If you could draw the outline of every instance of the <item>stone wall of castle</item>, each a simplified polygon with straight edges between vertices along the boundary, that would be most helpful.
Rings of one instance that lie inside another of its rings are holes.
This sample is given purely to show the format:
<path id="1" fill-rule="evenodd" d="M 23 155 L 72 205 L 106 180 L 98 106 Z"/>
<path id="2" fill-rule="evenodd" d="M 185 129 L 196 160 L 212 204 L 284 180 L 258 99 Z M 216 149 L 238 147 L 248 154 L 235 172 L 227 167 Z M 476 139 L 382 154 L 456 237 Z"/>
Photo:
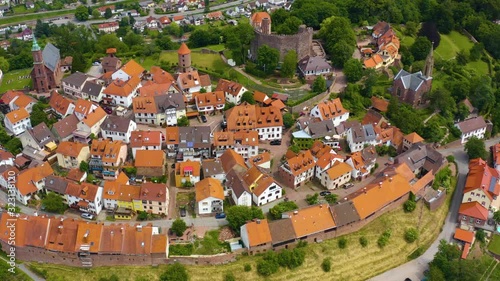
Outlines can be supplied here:
<path id="1" fill-rule="evenodd" d="M 282 61 L 284 57 L 289 50 L 295 50 L 298 56 L 299 60 L 307 55 L 311 54 L 312 43 L 313 33 L 313 29 L 303 25 L 300 26 L 297 34 L 291 35 L 264 34 L 258 31 L 254 31 L 255 37 L 251 44 L 250 51 L 251 59 L 255 60 L 257 56 L 257 51 L 260 46 L 265 45 L 279 50 L 280 54 L 280 60 Z"/>

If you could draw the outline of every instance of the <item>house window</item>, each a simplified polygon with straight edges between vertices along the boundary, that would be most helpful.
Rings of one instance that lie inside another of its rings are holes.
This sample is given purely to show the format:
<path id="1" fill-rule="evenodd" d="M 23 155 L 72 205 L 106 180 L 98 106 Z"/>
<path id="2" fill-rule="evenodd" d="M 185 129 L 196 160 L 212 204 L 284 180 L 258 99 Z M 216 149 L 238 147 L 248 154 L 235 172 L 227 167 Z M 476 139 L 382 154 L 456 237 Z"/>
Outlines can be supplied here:
<path id="1" fill-rule="evenodd" d="M 476 224 L 481 224 L 481 220 L 477 219 L 476 222 Z"/>

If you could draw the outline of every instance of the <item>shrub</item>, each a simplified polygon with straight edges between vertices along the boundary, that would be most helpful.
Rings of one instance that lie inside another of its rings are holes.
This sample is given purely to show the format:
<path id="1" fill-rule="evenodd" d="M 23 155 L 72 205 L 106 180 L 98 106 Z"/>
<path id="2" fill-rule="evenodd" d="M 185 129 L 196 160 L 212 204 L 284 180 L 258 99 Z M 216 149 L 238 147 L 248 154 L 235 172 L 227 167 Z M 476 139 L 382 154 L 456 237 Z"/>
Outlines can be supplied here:
<path id="1" fill-rule="evenodd" d="M 262 259 L 257 262 L 257 272 L 262 276 L 269 276 L 278 271 L 279 267 L 278 262 Z"/>
<path id="2" fill-rule="evenodd" d="M 477 229 L 475 236 L 477 240 L 483 243 L 485 242 L 486 235 L 483 229 L 479 229 L 478 231 Z"/>
<path id="3" fill-rule="evenodd" d="M 391 234 L 391 230 L 387 229 L 389 230 L 384 231 L 377 241 L 378 246 L 382 248 L 386 246 L 388 244 Z"/>
<path id="4" fill-rule="evenodd" d="M 347 246 L 347 239 L 343 237 L 338 240 L 338 245 L 340 249 L 345 249 Z"/>
<path id="5" fill-rule="evenodd" d="M 450 155 L 446 157 L 447 161 L 450 163 L 455 162 L 455 157 L 452 155 Z"/>
<path id="6" fill-rule="evenodd" d="M 414 211 L 416 208 L 416 202 L 410 199 L 408 200 L 403 204 L 403 208 L 405 212 L 409 213 Z"/>
<path id="7" fill-rule="evenodd" d="M 189 276 L 186 269 L 182 264 L 176 263 L 175 264 L 167 266 L 167 268 L 164 273 L 160 275 L 160 281 L 169 281 L 173 280 L 178 281 L 187 281 L 189 278 Z"/>
<path id="8" fill-rule="evenodd" d="M 244 271 L 247 272 L 251 271 L 252 268 L 250 264 L 245 264 L 244 267 Z"/>
<path id="9" fill-rule="evenodd" d="M 415 228 L 410 228 L 406 230 L 405 233 L 404 237 L 405 239 L 408 243 L 412 243 L 418 239 L 418 234 L 419 236 L 418 230 Z"/>
<path id="10" fill-rule="evenodd" d="M 171 230 L 171 231 L 177 235 L 178 236 L 182 236 L 185 231 L 187 228 L 187 226 L 183 219 L 178 218 L 172 223 Z"/>
<path id="11" fill-rule="evenodd" d="M 227 272 L 224 277 L 224 281 L 236 281 L 236 279 L 233 273 L 231 272 Z"/>
<path id="12" fill-rule="evenodd" d="M 408 256 L 408 260 L 412 260 L 417 258 L 422 255 L 425 251 L 425 249 L 421 247 L 419 247 Z"/>
<path id="13" fill-rule="evenodd" d="M 323 261 L 321 265 L 321 267 L 324 272 L 330 272 L 331 268 L 331 260 L 330 258 L 327 258 L 323 259 Z"/>
<path id="14" fill-rule="evenodd" d="M 313 195 L 310 194 L 306 195 L 306 200 L 309 205 L 314 205 L 319 203 L 319 195 L 320 194 L 316 193 Z"/>
<path id="15" fill-rule="evenodd" d="M 366 237 L 364 236 L 363 236 L 359 238 L 359 242 L 362 247 L 366 247 L 368 245 L 368 241 Z"/>

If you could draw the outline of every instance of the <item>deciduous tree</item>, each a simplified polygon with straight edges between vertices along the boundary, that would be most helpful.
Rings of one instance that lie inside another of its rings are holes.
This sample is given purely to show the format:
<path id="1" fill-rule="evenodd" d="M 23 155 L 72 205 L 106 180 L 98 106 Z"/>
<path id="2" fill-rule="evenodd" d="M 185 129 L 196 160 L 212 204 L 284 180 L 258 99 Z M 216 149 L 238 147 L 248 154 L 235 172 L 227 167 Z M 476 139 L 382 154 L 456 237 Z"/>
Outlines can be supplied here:
<path id="1" fill-rule="evenodd" d="M 112 12 L 111 7 L 110 9 L 109 7 L 105 9 L 104 17 L 107 19 L 111 18 L 112 16 Z"/>
<path id="2" fill-rule="evenodd" d="M 326 87 L 326 81 L 322 76 L 318 76 L 314 81 L 312 87 L 312 91 L 315 93 L 319 94 L 325 92 L 327 88 Z"/>
<path id="3" fill-rule="evenodd" d="M 42 203 L 45 208 L 46 211 L 54 213 L 62 214 L 67 209 L 67 205 L 64 204 L 64 201 L 62 197 L 52 192 L 48 192 L 46 196 L 42 199 Z"/>
<path id="4" fill-rule="evenodd" d="M 186 223 L 182 219 L 178 218 L 172 223 L 171 230 L 171 231 L 177 235 L 178 236 L 182 236 L 185 231 L 186 231 L 187 227 Z"/>
<path id="5" fill-rule="evenodd" d="M 278 65 L 280 54 L 278 50 L 274 48 L 272 48 L 266 45 L 262 45 L 262 46 L 258 48 L 257 55 L 257 67 L 267 75 L 272 74 Z"/>
<path id="6" fill-rule="evenodd" d="M 86 6 L 82 5 L 80 5 L 80 6 L 76 8 L 75 13 L 75 18 L 80 21 L 84 21 L 88 20 L 89 16 L 88 8 Z"/>
<path id="7" fill-rule="evenodd" d="M 241 103 L 246 102 L 253 105 L 254 104 L 256 103 L 253 93 L 249 91 L 245 91 L 247 92 L 244 92 L 241 98 Z"/>
<path id="8" fill-rule="evenodd" d="M 240 233 L 240 227 L 250 220 L 255 219 L 264 219 L 263 213 L 261 209 L 254 206 L 250 207 L 244 206 L 231 206 L 226 212 L 226 218 L 230 226 L 235 232 Z"/>
<path id="9" fill-rule="evenodd" d="M 344 63 L 344 67 L 343 71 L 346 77 L 348 82 L 350 82 L 354 83 L 360 80 L 363 75 L 363 67 L 361 63 L 358 59 L 350 58 Z"/>
<path id="10" fill-rule="evenodd" d="M 485 150 L 485 145 L 484 140 L 478 138 L 474 136 L 470 138 L 469 139 L 465 145 L 464 148 L 469 158 L 470 159 L 481 158 L 486 161 L 488 154 L 488 153 L 486 149 Z"/>
<path id="11" fill-rule="evenodd" d="M 297 68 L 297 64 L 298 58 L 297 53 L 293 50 L 289 50 L 286 54 L 284 58 L 283 63 L 281 67 L 281 75 L 282 77 L 291 78 L 294 76 Z"/>

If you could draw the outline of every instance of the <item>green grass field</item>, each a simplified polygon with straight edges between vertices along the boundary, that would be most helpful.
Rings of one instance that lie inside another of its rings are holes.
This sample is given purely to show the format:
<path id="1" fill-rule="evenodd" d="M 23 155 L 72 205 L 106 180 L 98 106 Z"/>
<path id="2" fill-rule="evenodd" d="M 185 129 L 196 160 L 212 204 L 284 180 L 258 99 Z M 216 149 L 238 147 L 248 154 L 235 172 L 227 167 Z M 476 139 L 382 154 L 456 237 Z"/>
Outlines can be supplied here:
<path id="1" fill-rule="evenodd" d="M 5 73 L 0 86 L 0 93 L 3 93 L 7 91 L 7 90 L 22 89 L 26 86 L 30 86 L 31 84 L 31 78 L 23 79 L 19 79 L 20 76 L 29 76 L 31 71 L 30 67 L 29 69 L 16 70 Z"/>
<path id="2" fill-rule="evenodd" d="M 435 51 L 436 55 L 441 58 L 447 60 L 454 58 L 459 51 L 464 50 L 468 51 L 472 48 L 473 44 L 467 37 L 463 35 L 456 31 L 452 31 L 449 35 L 441 34 L 441 39 L 440 44 Z"/>
<path id="3" fill-rule="evenodd" d="M 202 71 L 207 70 L 216 72 L 221 73 L 225 73 L 231 69 L 231 67 L 224 63 L 219 54 L 202 54 L 201 52 L 197 52 L 193 50 L 191 54 L 193 65 L 195 67 Z M 176 51 L 163 51 L 160 56 L 160 61 L 164 60 L 171 63 L 178 63 L 178 55 Z"/>
<path id="4" fill-rule="evenodd" d="M 500 256 L 500 235 L 494 235 L 492 240 L 491 241 L 488 246 L 488 250 L 496 254 L 499 254 Z"/>
<path id="5" fill-rule="evenodd" d="M 0 25 L 10 24 L 35 20 L 40 19 L 55 17 L 56 16 L 69 15 L 73 16 L 75 11 L 76 10 L 62 10 L 58 11 L 54 11 L 52 12 L 42 13 L 28 14 L 15 16 L 5 17 L 0 19 Z"/>
<path id="6" fill-rule="evenodd" d="M 406 262 L 409 255 L 419 247 L 427 248 L 433 241 L 440 231 L 448 211 L 451 195 L 448 195 L 447 201 L 441 208 L 434 212 L 430 212 L 421 200 L 417 205 L 416 210 L 412 213 L 406 213 L 400 208 L 386 213 L 357 232 L 343 236 L 348 242 L 347 249 L 339 249 L 338 244 L 338 238 L 308 245 L 306 259 L 302 266 L 293 270 L 282 269 L 277 273 L 267 278 L 266 280 L 285 280 L 289 281 L 310 280 L 365 280 Z M 36 268 L 47 271 L 49 280 L 77 280 L 84 281 L 96 280 L 116 274 L 120 280 L 136 280 L 140 277 L 146 280 L 158 280 L 161 273 L 165 270 L 166 266 L 150 267 L 129 266 L 92 268 L 88 270 L 79 268 L 72 268 L 56 265 L 32 263 Z M 235 275 L 237 280 L 262 280 L 255 269 L 258 256 L 240 256 L 236 262 L 215 266 L 187 266 L 191 281 L 204 281 L 209 275 L 211 280 L 223 280 L 224 273 L 231 272 Z M 419 231 L 419 238 L 416 242 L 409 244 L 403 238 L 405 230 L 410 227 L 416 227 Z M 386 229 L 391 229 L 392 233 L 388 245 L 382 249 L 377 246 L 377 239 Z M 328 273 L 323 272 L 320 267 L 321 261 L 325 258 L 332 258 L 332 271 Z M 361 247 L 359 240 L 363 236 L 368 239 L 368 247 Z M 246 264 L 250 264 L 253 269 L 249 272 L 244 272 L 242 267 Z M 67 275 L 71 271 L 71 278 Z"/>

